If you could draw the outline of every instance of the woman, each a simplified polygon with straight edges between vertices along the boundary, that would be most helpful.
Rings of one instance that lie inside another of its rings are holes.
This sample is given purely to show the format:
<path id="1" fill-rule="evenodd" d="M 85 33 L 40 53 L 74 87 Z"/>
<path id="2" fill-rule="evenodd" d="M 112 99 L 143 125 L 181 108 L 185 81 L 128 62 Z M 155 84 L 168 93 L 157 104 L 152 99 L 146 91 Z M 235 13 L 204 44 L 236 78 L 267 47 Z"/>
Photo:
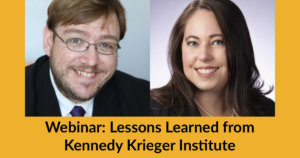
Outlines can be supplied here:
<path id="1" fill-rule="evenodd" d="M 168 53 L 172 74 L 171 79 L 168 84 L 160 88 L 151 90 L 151 106 L 153 110 L 153 114 L 159 116 L 175 116 L 179 115 L 194 116 L 200 115 L 203 116 L 274 116 L 274 102 L 264 96 L 274 90 L 272 88 L 266 93 L 262 93 L 263 82 L 259 82 L 259 72 L 255 64 L 254 54 L 250 37 L 246 22 L 240 9 L 232 2 L 228 0 L 197 0 L 190 3 L 177 20 L 174 26 L 171 34 Z"/>

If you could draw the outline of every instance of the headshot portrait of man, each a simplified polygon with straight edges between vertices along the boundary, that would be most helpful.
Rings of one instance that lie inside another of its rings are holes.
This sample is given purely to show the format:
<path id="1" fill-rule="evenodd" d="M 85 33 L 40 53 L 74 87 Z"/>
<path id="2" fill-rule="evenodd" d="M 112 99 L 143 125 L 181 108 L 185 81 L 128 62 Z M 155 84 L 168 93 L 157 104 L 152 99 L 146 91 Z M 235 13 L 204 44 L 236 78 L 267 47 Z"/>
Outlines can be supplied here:
<path id="1" fill-rule="evenodd" d="M 25 71 L 25 115 L 28 116 L 145 116 L 150 115 L 149 98 L 149 82 L 143 79 L 139 79 L 117 69 L 118 59 L 118 51 L 121 47 L 119 43 L 124 37 L 126 30 L 126 19 L 125 10 L 119 0 L 53 0 L 48 8 L 48 17 L 46 26 L 43 32 L 43 48 L 46 55 L 41 56 L 32 64 L 26 66 Z"/>

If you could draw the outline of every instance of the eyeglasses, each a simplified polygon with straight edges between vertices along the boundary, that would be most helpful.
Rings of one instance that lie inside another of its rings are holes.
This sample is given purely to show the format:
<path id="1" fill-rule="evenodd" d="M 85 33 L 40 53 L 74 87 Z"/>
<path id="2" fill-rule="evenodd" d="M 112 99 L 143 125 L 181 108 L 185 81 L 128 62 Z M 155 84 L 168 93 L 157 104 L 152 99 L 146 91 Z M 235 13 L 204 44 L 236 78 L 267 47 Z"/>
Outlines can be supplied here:
<path id="1" fill-rule="evenodd" d="M 57 31 L 53 31 L 56 36 L 64 43 L 65 43 L 68 49 L 75 52 L 84 52 L 88 50 L 91 45 L 95 45 L 96 51 L 101 54 L 107 55 L 111 55 L 117 52 L 118 49 L 121 49 L 121 47 L 117 44 L 109 42 L 103 42 L 95 44 L 92 44 L 86 41 L 79 38 L 71 38 L 67 40 L 63 40 L 56 32 Z"/>

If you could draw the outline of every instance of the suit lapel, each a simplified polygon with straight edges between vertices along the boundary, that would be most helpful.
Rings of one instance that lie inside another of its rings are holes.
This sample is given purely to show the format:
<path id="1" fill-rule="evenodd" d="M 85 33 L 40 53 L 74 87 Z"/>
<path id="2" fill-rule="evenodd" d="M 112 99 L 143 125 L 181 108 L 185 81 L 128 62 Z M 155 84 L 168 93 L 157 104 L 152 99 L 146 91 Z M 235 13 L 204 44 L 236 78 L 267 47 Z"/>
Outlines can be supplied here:
<path id="1" fill-rule="evenodd" d="M 57 98 L 53 87 L 51 83 L 49 71 L 49 60 L 47 56 L 45 59 L 38 67 L 40 66 L 40 69 L 37 70 L 36 74 L 38 74 L 36 77 L 35 92 L 36 90 L 36 115 L 39 116 L 61 116 L 61 114 Z"/>
<path id="2" fill-rule="evenodd" d="M 117 116 L 121 114 L 121 111 L 119 107 L 118 107 L 116 90 L 114 78 L 113 76 L 103 87 L 98 93 L 95 98 L 94 102 L 93 111 L 93 116 Z"/>

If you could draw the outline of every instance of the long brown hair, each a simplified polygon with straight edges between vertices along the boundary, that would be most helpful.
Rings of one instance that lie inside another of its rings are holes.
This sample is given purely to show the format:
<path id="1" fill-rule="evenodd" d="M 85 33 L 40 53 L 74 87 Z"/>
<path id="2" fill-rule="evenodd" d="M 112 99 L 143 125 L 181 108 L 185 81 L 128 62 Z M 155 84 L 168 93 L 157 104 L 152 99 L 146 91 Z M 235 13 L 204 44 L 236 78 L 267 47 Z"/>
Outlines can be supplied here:
<path id="1" fill-rule="evenodd" d="M 264 115 L 253 101 L 264 98 L 264 95 L 271 92 L 273 88 L 264 94 L 261 89 L 264 84 L 259 79 L 260 75 L 255 63 L 254 57 L 254 53 L 250 36 L 245 19 L 241 11 L 234 3 L 229 0 L 195 0 L 188 5 L 177 20 L 174 26 L 169 40 L 168 57 L 169 66 L 171 71 L 171 79 L 168 84 L 160 88 L 151 90 L 151 98 L 162 105 L 166 108 L 175 108 L 179 111 L 178 115 L 186 115 L 187 110 L 190 115 L 194 115 L 197 110 L 194 100 L 194 95 L 196 88 L 186 77 L 183 71 L 182 56 L 182 52 L 181 44 L 183 40 L 184 32 L 187 21 L 194 12 L 200 9 L 206 9 L 214 13 L 225 39 L 226 51 L 229 72 L 228 73 L 228 79 L 226 89 L 227 93 L 226 100 L 228 104 L 232 105 L 241 116 L 258 115 Z"/>

